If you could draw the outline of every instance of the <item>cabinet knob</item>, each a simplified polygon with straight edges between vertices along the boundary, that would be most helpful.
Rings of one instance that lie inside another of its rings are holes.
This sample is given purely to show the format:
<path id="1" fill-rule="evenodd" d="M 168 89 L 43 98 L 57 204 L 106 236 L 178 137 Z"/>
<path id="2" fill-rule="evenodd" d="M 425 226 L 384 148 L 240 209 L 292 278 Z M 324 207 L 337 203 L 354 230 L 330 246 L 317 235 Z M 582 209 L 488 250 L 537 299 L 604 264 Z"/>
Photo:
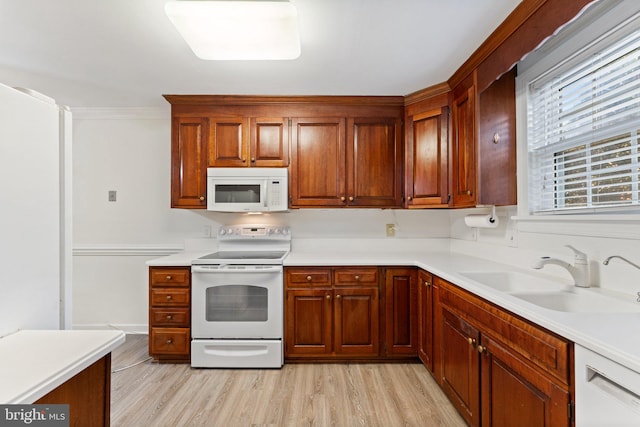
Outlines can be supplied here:
<path id="1" fill-rule="evenodd" d="M 204 196 L 200 196 L 199 200 L 200 198 L 200 201 L 204 201 L 205 199 L 205 197 Z"/>
<path id="2" fill-rule="evenodd" d="M 477 351 L 481 354 L 485 354 L 487 352 L 487 348 L 484 346 L 480 345 L 477 347 Z"/>
<path id="3" fill-rule="evenodd" d="M 471 345 L 475 345 L 476 341 L 476 340 L 470 337 L 468 337 L 467 340 L 470 346 Z"/>
<path id="4" fill-rule="evenodd" d="M 331 295 L 329 294 L 327 294 L 325 298 L 328 300 L 332 299 L 331 298 Z"/>
<path id="5" fill-rule="evenodd" d="M 343 203 L 346 199 L 343 195 L 340 199 Z"/>
<path id="6" fill-rule="evenodd" d="M 173 343 L 173 339 L 169 338 L 169 340 L 168 338 L 166 342 L 167 344 L 171 344 Z"/>
<path id="7" fill-rule="evenodd" d="M 465 193 L 470 196 L 474 193 L 470 190 L 469 190 Z"/>
<path id="8" fill-rule="evenodd" d="M 310 275 L 309 274 L 306 278 L 307 281 L 311 281 L 312 280 L 312 276 Z"/>
<path id="9" fill-rule="evenodd" d="M 353 201 L 354 199 L 353 195 L 352 197 L 351 195 L 349 198 L 349 201 Z"/>
<path id="10" fill-rule="evenodd" d="M 246 163 L 246 159 L 244 158 L 243 158 L 240 160 L 244 163 Z"/>
<path id="11" fill-rule="evenodd" d="M 169 301 L 173 298 L 172 297 L 171 295 L 167 295 L 166 298 L 167 301 Z"/>
<path id="12" fill-rule="evenodd" d="M 412 201 L 412 196 L 408 196 L 407 200 L 408 198 L 408 201 Z"/>
<path id="13" fill-rule="evenodd" d="M 171 275 L 167 275 L 166 278 L 167 282 L 168 281 L 172 280 L 172 276 Z"/>
<path id="14" fill-rule="evenodd" d="M 167 315 L 166 318 L 168 320 L 172 320 L 173 318 L 173 316 L 171 315 Z"/>
<path id="15" fill-rule="evenodd" d="M 336 294 L 336 299 L 340 299 L 341 297 L 341 296 L 339 293 L 337 296 Z"/>
<path id="16" fill-rule="evenodd" d="M 427 288 L 428 287 L 432 284 L 428 281 L 425 281 L 424 284 Z"/>
<path id="17" fill-rule="evenodd" d="M 256 159 L 252 157 L 251 160 L 251 162 L 255 162 L 256 160 Z"/>
<path id="18" fill-rule="evenodd" d="M 357 281 L 361 280 L 360 279 L 360 276 L 359 275 L 355 275 L 354 279 Z"/>

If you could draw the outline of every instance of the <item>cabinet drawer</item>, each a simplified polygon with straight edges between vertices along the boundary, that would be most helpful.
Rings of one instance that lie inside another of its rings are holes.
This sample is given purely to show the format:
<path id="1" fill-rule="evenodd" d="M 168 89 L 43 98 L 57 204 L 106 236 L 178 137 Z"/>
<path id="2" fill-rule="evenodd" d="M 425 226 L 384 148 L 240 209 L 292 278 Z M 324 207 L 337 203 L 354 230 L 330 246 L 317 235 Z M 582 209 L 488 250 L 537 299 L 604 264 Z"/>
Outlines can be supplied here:
<path id="1" fill-rule="evenodd" d="M 166 307 L 179 306 L 188 307 L 190 300 L 190 290 L 186 288 L 152 288 L 150 291 L 150 305 L 157 307 Z"/>
<path id="2" fill-rule="evenodd" d="M 370 268 L 337 268 L 334 272 L 334 285 L 339 286 L 355 286 L 359 285 L 366 286 L 378 286 L 378 268 L 374 267 Z"/>
<path id="3" fill-rule="evenodd" d="M 150 284 L 154 286 L 183 287 L 188 287 L 190 284 L 190 267 L 178 268 L 164 268 L 150 267 Z"/>
<path id="4" fill-rule="evenodd" d="M 325 268 L 304 268 L 300 269 L 296 268 L 287 268 L 285 272 L 286 283 L 288 287 L 296 288 L 303 287 L 331 287 L 331 269 Z"/>
<path id="5" fill-rule="evenodd" d="M 150 308 L 150 326 L 163 326 L 186 327 L 190 327 L 190 312 L 188 308 L 173 308 L 169 309 L 159 308 Z"/>
<path id="6" fill-rule="evenodd" d="M 515 351 L 538 367 L 544 372 L 556 378 L 565 384 L 569 384 L 570 354 L 570 342 L 531 322 L 521 318 L 458 287 L 436 278 L 440 286 L 440 303 L 448 307 L 480 329 L 485 330 Z"/>
<path id="7" fill-rule="evenodd" d="M 181 355 L 188 356 L 190 351 L 190 328 L 151 328 L 151 334 L 149 340 L 150 354 L 166 355 Z"/>

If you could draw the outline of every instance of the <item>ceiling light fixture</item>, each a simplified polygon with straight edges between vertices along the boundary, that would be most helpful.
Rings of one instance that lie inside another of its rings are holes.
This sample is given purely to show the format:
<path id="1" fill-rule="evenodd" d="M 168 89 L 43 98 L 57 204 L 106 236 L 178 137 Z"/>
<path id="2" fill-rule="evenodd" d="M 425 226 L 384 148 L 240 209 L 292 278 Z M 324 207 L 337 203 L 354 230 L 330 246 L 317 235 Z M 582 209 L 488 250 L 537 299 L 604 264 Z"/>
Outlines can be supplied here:
<path id="1" fill-rule="evenodd" d="M 295 59 L 300 56 L 300 41 L 298 30 L 296 7 L 287 1 L 170 1 L 165 4 L 166 14 L 198 58 L 209 60 L 278 60 Z"/>

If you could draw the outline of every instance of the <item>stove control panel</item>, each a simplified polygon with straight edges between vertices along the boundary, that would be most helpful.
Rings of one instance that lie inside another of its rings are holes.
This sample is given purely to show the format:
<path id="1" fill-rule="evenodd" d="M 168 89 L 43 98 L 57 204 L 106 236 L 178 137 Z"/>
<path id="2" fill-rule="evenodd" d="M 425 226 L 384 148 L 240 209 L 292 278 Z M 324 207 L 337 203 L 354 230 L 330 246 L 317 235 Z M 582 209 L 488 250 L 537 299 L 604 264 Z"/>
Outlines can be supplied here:
<path id="1" fill-rule="evenodd" d="M 229 226 L 220 226 L 218 233 L 218 240 L 260 239 L 277 240 L 291 240 L 290 228 L 286 226 L 258 225 L 233 225 Z"/>

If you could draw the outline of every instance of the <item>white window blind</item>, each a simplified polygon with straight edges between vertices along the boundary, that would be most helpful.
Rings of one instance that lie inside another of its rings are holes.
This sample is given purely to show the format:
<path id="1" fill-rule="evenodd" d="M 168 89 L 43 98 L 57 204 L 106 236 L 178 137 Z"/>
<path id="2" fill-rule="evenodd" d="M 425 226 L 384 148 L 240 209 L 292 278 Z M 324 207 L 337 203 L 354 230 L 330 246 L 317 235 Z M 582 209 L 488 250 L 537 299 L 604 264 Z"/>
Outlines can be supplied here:
<path id="1" fill-rule="evenodd" d="M 639 145 L 640 129 L 640 31 L 636 31 L 579 63 L 548 76 L 543 81 L 530 84 L 529 90 L 527 134 L 530 173 L 529 186 L 530 206 L 534 212 L 541 212 L 639 205 L 639 183 L 640 161 Z"/>

